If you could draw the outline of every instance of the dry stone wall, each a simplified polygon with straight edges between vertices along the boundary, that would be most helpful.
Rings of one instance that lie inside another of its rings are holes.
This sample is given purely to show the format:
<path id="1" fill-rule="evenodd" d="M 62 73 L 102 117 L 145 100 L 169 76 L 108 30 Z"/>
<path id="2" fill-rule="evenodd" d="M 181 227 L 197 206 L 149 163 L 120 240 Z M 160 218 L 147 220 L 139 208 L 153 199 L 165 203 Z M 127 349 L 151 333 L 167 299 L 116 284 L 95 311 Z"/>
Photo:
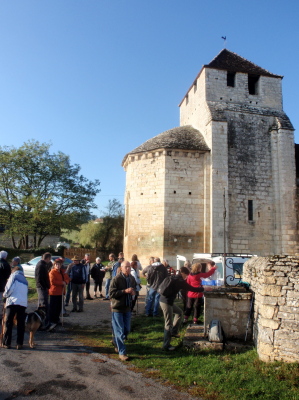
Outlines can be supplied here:
<path id="1" fill-rule="evenodd" d="M 269 257 L 255 257 L 245 263 L 243 273 L 243 280 L 249 282 L 253 291 L 255 296 L 254 305 L 254 316 L 253 335 L 254 339 L 260 359 L 264 361 L 274 361 L 299 362 L 299 286 L 299 254 L 292 256 L 285 255 Z"/>

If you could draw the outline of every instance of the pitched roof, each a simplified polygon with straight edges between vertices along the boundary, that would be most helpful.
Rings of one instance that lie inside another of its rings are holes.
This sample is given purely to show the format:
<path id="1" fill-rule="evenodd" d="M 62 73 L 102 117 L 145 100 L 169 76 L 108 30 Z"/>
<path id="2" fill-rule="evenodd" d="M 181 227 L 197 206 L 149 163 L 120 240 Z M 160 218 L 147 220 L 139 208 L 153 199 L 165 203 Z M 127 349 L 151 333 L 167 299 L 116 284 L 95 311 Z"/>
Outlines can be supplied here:
<path id="1" fill-rule="evenodd" d="M 122 165 L 129 154 L 133 154 L 156 150 L 159 149 L 172 149 L 187 150 L 208 151 L 210 150 L 206 143 L 202 134 L 198 130 L 194 128 L 190 125 L 173 128 L 162 133 L 148 140 L 141 145 L 130 152 L 125 156 L 123 160 Z"/>
<path id="2" fill-rule="evenodd" d="M 264 69 L 242 57 L 237 54 L 226 49 L 223 49 L 210 63 L 204 66 L 204 67 L 216 69 L 226 70 L 232 72 L 240 72 L 260 75 L 272 77 L 282 78 L 284 76 L 274 74 Z"/>
<path id="3" fill-rule="evenodd" d="M 260 75 L 279 78 L 283 79 L 283 76 L 274 74 L 262 68 L 242 57 L 237 54 L 226 49 L 223 49 L 210 63 L 203 66 L 197 75 L 195 79 L 185 95 L 179 104 L 179 108 L 184 100 L 186 96 L 192 88 L 195 82 L 201 74 L 204 68 L 218 69 L 225 70 L 231 72 L 239 72 L 251 74 L 256 75 Z"/>

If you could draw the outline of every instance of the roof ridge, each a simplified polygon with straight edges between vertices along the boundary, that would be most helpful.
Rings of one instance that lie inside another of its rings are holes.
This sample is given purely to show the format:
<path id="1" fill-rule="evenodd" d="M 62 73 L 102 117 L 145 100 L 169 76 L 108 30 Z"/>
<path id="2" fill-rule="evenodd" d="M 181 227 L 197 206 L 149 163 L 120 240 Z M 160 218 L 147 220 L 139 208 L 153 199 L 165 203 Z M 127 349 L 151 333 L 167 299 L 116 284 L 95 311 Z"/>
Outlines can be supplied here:
<path id="1" fill-rule="evenodd" d="M 261 71 L 263 71 L 268 75 L 275 77 L 283 77 L 282 75 L 278 75 L 273 73 L 266 69 L 262 67 L 240 55 L 232 51 L 225 48 L 226 49 L 223 49 L 211 60 L 209 64 L 205 64 L 204 67 L 217 68 L 212 66 L 213 62 L 217 61 L 217 58 L 220 58 L 221 55 L 226 53 L 233 56 L 237 59 L 241 59 L 247 63 L 250 64 Z M 223 67 L 223 69 L 227 69 L 225 68 Z"/>

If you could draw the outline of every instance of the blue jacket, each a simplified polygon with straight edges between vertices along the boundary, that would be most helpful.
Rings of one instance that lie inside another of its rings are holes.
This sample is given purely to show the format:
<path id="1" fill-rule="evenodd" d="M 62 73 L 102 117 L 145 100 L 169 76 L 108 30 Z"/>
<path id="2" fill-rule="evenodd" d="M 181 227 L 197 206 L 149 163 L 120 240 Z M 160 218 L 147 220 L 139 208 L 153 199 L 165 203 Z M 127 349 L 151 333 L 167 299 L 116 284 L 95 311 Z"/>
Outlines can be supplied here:
<path id="1" fill-rule="evenodd" d="M 6 302 L 6 307 L 12 305 L 18 305 L 22 306 L 27 307 L 28 287 L 28 283 L 25 277 L 23 271 L 17 270 L 11 274 L 6 284 L 4 294 L 3 292 L 3 297 L 7 299 Z"/>
<path id="2" fill-rule="evenodd" d="M 74 264 L 72 267 L 70 274 L 70 279 L 72 283 L 77 284 L 83 284 L 87 282 L 88 278 L 88 276 L 86 270 L 85 265 L 84 265 L 80 263 L 78 264 Z"/>

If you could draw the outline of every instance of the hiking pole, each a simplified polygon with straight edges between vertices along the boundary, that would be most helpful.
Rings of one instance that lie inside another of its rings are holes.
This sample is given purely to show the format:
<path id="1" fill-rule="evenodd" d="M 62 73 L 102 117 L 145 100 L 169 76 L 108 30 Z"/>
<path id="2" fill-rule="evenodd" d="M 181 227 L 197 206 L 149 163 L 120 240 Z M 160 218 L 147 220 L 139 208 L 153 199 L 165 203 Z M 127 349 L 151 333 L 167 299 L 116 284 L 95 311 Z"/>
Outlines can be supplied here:
<path id="1" fill-rule="evenodd" d="M 249 326 L 250 321 L 252 313 L 253 307 L 254 297 L 254 293 L 252 293 L 252 297 L 250 306 L 250 310 L 249 312 L 247 324 L 245 336 L 245 343 L 247 339 L 247 337 Z"/>

